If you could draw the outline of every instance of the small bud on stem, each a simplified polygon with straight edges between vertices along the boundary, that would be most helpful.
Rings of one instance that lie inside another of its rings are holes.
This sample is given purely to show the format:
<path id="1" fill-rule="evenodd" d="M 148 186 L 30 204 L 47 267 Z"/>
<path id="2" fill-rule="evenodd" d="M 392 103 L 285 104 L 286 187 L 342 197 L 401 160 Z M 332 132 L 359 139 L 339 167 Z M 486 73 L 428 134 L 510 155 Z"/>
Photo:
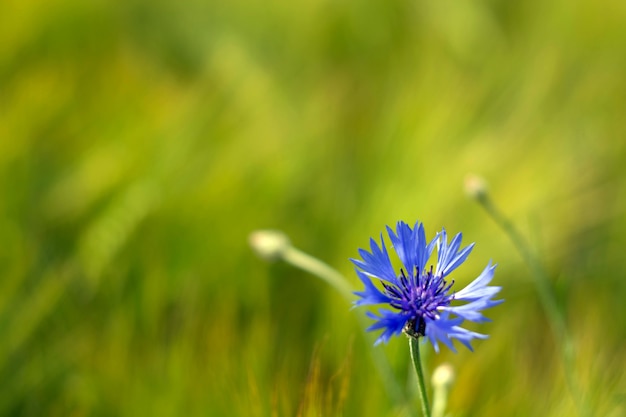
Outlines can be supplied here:
<path id="1" fill-rule="evenodd" d="M 267 260 L 273 261 L 281 258 L 285 252 L 291 245 L 287 236 L 282 232 L 274 230 L 259 230 L 251 233 L 249 237 L 249 243 L 253 250 L 261 257 Z"/>

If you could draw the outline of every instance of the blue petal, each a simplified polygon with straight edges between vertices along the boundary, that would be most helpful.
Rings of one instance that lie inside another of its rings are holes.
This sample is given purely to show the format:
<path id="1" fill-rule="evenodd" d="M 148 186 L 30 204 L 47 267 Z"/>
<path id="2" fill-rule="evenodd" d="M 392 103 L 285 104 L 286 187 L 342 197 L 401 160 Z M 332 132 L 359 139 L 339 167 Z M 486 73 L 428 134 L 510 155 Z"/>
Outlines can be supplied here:
<path id="1" fill-rule="evenodd" d="M 488 322 L 489 320 L 481 314 L 482 310 L 492 307 L 501 303 L 504 300 L 490 300 L 490 296 L 478 299 L 477 299 L 469 303 L 459 306 L 443 307 L 442 310 L 452 313 L 466 320 L 474 322 Z"/>
<path id="2" fill-rule="evenodd" d="M 480 275 L 463 289 L 455 294 L 455 299 L 470 301 L 488 296 L 492 296 L 499 292 L 501 288 L 499 287 L 491 287 L 487 286 L 493 278 L 495 268 L 497 265 L 492 266 L 490 261 L 489 263 Z"/>
<path id="3" fill-rule="evenodd" d="M 453 352 L 457 353 L 453 345 L 451 339 L 455 339 L 459 341 L 470 350 L 474 350 L 469 342 L 474 338 L 483 339 L 489 337 L 479 333 L 473 332 L 458 326 L 464 320 L 461 318 L 450 319 L 447 312 L 443 312 L 439 318 L 434 320 L 427 319 L 426 334 L 437 353 L 439 351 L 437 342 L 440 341 L 450 348 Z"/>
<path id="4" fill-rule="evenodd" d="M 408 319 L 407 316 L 400 313 L 394 312 L 382 309 L 378 311 L 381 316 L 369 312 L 366 313 L 367 316 L 377 321 L 366 330 L 371 331 L 380 329 L 384 329 L 374 344 L 377 345 L 382 342 L 387 343 L 393 335 L 399 335 L 402 331 Z"/>
<path id="5" fill-rule="evenodd" d="M 363 249 L 359 249 L 359 253 L 363 260 L 351 259 L 351 261 L 365 273 L 370 276 L 396 284 L 397 280 L 396 275 L 394 271 L 381 234 L 381 243 L 382 251 L 378 246 L 376 242 L 373 238 L 370 239 L 370 243 L 371 253 L 370 253 Z"/>
<path id="6" fill-rule="evenodd" d="M 446 276 L 463 263 L 467 258 L 471 252 L 475 244 L 473 243 L 464 248 L 459 253 L 459 250 L 462 238 L 462 233 L 457 233 L 448 246 L 446 229 L 442 229 L 441 236 L 441 240 L 438 249 L 438 261 L 436 271 L 436 275 Z"/>
<path id="7" fill-rule="evenodd" d="M 443 312 L 442 317 L 434 320 L 426 318 L 426 335 L 437 353 L 439 353 L 438 341 L 443 343 L 454 352 L 456 353 L 456 350 L 449 337 L 449 335 L 453 330 L 454 327 L 462 322 L 461 318 L 450 320 L 443 317 L 447 314 Z"/>
<path id="8" fill-rule="evenodd" d="M 387 226 L 387 231 L 396 253 L 406 269 L 407 274 L 413 274 L 418 263 L 418 259 L 421 258 L 422 246 L 417 239 L 417 229 L 411 229 L 406 223 L 399 221 L 396 228 L 397 236 L 389 226 Z"/>
<path id="9" fill-rule="evenodd" d="M 354 292 L 355 296 L 356 295 L 362 298 L 355 301 L 354 304 L 355 306 L 376 304 L 387 303 L 391 302 L 391 298 L 390 298 L 380 291 L 372 282 L 368 276 L 364 273 L 360 271 L 356 270 L 358 276 L 365 286 L 365 290 L 361 292 Z"/>
<path id="10" fill-rule="evenodd" d="M 425 270 L 428 261 L 432 255 L 432 253 L 439 240 L 439 234 L 436 234 L 434 238 L 430 242 L 422 253 L 422 259 L 419 260 L 419 267 L 421 272 Z M 423 225 L 420 225 L 419 238 L 425 245 L 426 239 L 424 230 Z"/>
<path id="11" fill-rule="evenodd" d="M 489 337 L 483 334 L 471 331 L 457 326 L 449 336 L 459 341 L 464 345 L 471 351 L 473 351 L 470 341 L 474 339 L 486 339 Z"/>

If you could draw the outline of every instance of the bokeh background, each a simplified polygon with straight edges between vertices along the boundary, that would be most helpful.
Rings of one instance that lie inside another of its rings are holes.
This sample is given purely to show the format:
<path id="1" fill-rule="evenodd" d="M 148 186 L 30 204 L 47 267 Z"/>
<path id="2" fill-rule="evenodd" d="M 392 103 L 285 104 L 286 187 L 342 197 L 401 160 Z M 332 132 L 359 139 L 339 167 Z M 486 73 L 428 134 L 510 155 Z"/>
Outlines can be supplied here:
<path id="1" fill-rule="evenodd" d="M 490 340 L 475 342 L 475 352 L 434 354 L 425 346 L 427 369 L 449 361 L 458 373 L 448 408 L 452 416 L 577 416 L 550 328 L 538 299 L 529 270 L 504 233 L 462 189 L 465 175 L 476 172 L 487 180 L 492 198 L 527 238 L 547 270 L 575 345 L 576 376 L 595 415 L 622 417 L 626 412 L 626 325 L 624 261 L 626 238 L 626 3 L 615 0 L 585 1 L 426 0 L 182 1 L 123 1 L 5 1 L 0 25 L 0 416 L 403 416 L 409 411 L 389 398 L 372 363 L 354 311 L 344 299 L 315 277 L 281 262 L 271 264 L 257 258 L 247 243 L 250 231 L 262 228 L 282 229 L 296 246 L 328 263 L 358 284 L 349 260 L 389 223 L 423 221 L 430 237 L 443 226 L 478 246 L 454 278 L 460 286 L 474 278 L 491 258 L 499 264 L 495 281 L 507 302 L 489 312 L 493 322 L 476 328 L 491 335 Z M 398 338 L 382 348 L 402 386 L 412 387 L 406 339 Z"/>

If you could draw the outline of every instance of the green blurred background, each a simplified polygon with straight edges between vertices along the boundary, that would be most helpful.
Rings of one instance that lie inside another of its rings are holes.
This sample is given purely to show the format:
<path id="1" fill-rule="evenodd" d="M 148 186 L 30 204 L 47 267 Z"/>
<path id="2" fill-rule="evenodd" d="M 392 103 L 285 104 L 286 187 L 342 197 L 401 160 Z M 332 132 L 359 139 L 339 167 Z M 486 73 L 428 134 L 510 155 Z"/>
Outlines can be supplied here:
<path id="1" fill-rule="evenodd" d="M 472 171 L 487 179 L 492 197 L 528 238 L 546 266 L 576 345 L 576 377 L 596 415 L 618 417 L 626 414 L 626 327 L 624 257 L 626 242 L 626 3 L 616 0 L 584 1 L 427 0 L 181 1 L 70 1 L 4 2 L 0 21 L 0 414 L 7 416 L 399 416 L 407 413 L 386 395 L 349 304 L 319 280 L 284 263 L 269 264 L 256 257 L 247 244 L 248 234 L 259 227 L 285 230 L 295 245 L 331 264 L 357 285 L 350 259 L 389 223 L 423 221 L 430 237 L 442 226 L 478 243 L 471 258 L 455 275 L 459 287 L 474 278 L 491 258 L 499 264 L 495 281 L 507 302 L 489 312 L 493 322 L 476 328 L 492 336 L 475 344 L 475 352 L 428 354 L 427 368 L 449 361 L 458 372 L 448 409 L 455 416 L 576 416 L 552 335 L 525 264 L 500 229 L 463 191 L 463 178 Z M 402 384 L 411 385 L 407 340 L 398 338 L 382 348 Z"/>

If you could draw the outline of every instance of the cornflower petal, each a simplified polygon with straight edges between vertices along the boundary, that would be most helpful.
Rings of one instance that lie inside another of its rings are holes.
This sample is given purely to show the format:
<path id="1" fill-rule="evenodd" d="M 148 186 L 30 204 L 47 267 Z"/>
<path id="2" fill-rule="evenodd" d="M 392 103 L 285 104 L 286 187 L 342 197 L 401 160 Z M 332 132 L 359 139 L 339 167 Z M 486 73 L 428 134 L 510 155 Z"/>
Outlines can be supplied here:
<path id="1" fill-rule="evenodd" d="M 473 351 L 470 341 L 475 338 L 480 339 L 485 339 L 489 336 L 468 330 L 459 326 L 463 320 L 462 318 L 450 319 L 448 313 L 444 312 L 438 320 L 430 323 L 431 325 L 427 327 L 426 335 L 438 354 L 439 351 L 437 343 L 439 341 L 443 343 L 456 353 L 455 349 L 451 342 L 451 339 L 456 339 L 466 346 L 471 351 Z"/>
<path id="2" fill-rule="evenodd" d="M 368 305 L 375 304 L 388 303 L 392 300 L 376 288 L 369 277 L 364 273 L 356 270 L 358 276 L 365 286 L 365 291 L 359 292 L 354 292 L 355 296 L 356 295 L 362 298 L 353 302 L 355 306 Z"/>
<path id="3" fill-rule="evenodd" d="M 438 232 L 435 236 L 422 252 L 422 259 L 420 260 L 419 267 L 420 271 L 424 271 L 427 263 L 431 256 L 434 249 L 437 246 L 440 236 Z M 425 234 L 423 225 L 420 224 L 420 231 L 421 236 L 420 238 L 420 242 L 426 242 Z"/>
<path id="4" fill-rule="evenodd" d="M 378 246 L 376 242 L 373 238 L 370 239 L 370 243 L 371 253 L 370 253 L 363 249 L 359 249 L 359 253 L 363 260 L 351 259 L 354 264 L 360 268 L 367 274 L 373 277 L 378 278 L 393 283 L 397 282 L 395 273 L 392 265 L 381 234 L 381 244 L 382 250 Z"/>
<path id="5" fill-rule="evenodd" d="M 455 353 L 457 352 L 450 338 L 458 324 L 462 323 L 462 319 L 451 320 L 447 319 L 447 315 L 443 314 L 439 319 L 435 320 L 426 319 L 426 336 L 429 340 L 437 353 L 439 352 L 438 341 L 443 343 Z"/>
<path id="6" fill-rule="evenodd" d="M 396 228 L 397 236 L 389 226 L 386 227 L 390 239 L 393 245 L 393 247 L 400 260 L 403 264 L 407 272 L 411 273 L 418 264 L 417 257 L 421 258 L 420 247 L 418 244 L 416 229 L 412 230 L 408 225 L 402 222 L 398 222 Z"/>
<path id="7" fill-rule="evenodd" d="M 490 296 L 478 299 L 464 305 L 449 307 L 441 307 L 444 310 L 464 318 L 466 320 L 474 322 L 485 322 L 492 321 L 481 314 L 481 310 L 492 307 L 504 301 L 502 300 L 489 300 Z"/>
<path id="8" fill-rule="evenodd" d="M 474 246 L 474 242 L 464 248 L 459 252 L 455 254 L 453 259 L 449 261 L 441 273 L 444 277 L 448 275 L 465 261 L 471 252 Z"/>
<path id="9" fill-rule="evenodd" d="M 447 240 L 447 234 L 444 228 L 441 234 L 441 242 L 438 251 L 438 261 L 436 270 L 436 274 L 442 274 L 444 277 L 448 275 L 465 261 L 471 252 L 474 246 L 473 243 L 465 247 L 459 252 L 460 245 L 462 240 L 462 233 L 457 233 L 448 246 Z"/>
<path id="10" fill-rule="evenodd" d="M 383 329 L 383 331 L 375 342 L 374 344 L 377 345 L 384 341 L 386 344 L 393 335 L 399 335 L 402 331 L 408 318 L 399 316 L 396 314 L 388 310 L 380 309 L 379 312 L 380 316 L 370 312 L 365 313 L 367 316 L 377 321 L 367 329 L 369 331 Z"/>
<path id="11" fill-rule="evenodd" d="M 488 264 L 480 275 L 463 289 L 455 294 L 455 299 L 460 300 L 465 300 L 469 301 L 489 295 L 492 296 L 499 292 L 500 287 L 489 287 L 487 286 L 493 278 L 494 272 L 497 265 L 492 265 L 490 260 Z"/>

